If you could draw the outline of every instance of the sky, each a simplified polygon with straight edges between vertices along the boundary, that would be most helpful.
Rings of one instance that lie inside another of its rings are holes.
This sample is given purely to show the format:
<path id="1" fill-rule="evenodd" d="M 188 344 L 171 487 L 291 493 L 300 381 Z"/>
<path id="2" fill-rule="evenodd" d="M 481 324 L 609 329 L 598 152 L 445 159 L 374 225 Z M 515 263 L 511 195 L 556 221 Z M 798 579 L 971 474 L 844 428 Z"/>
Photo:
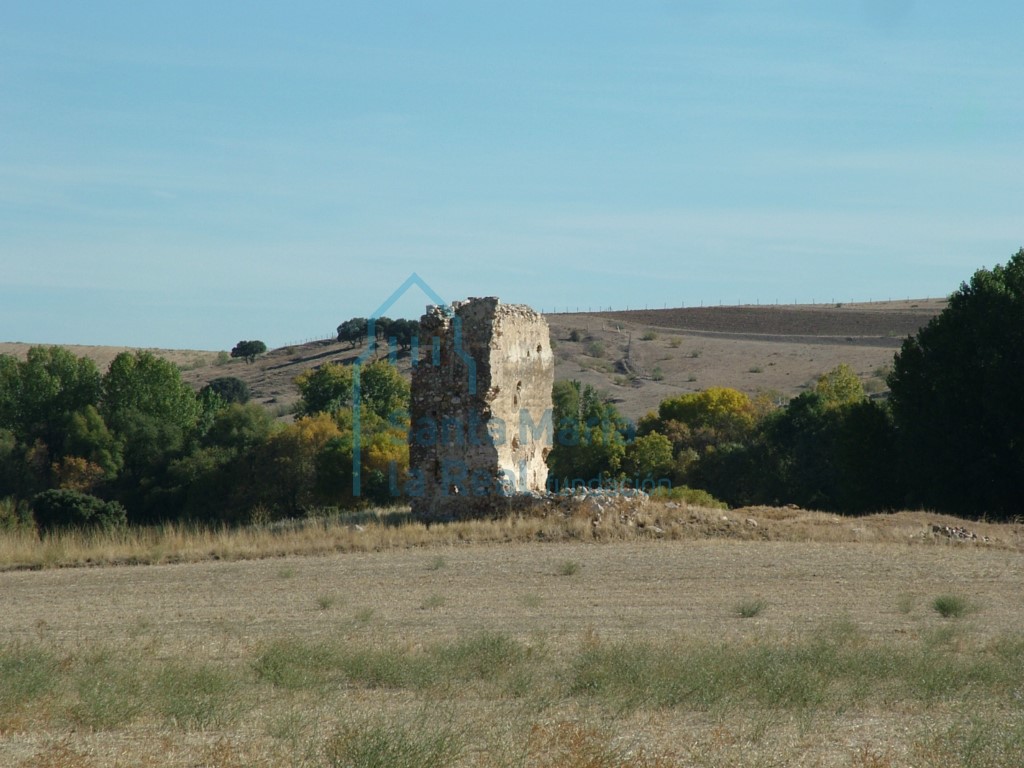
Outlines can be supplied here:
<path id="1" fill-rule="evenodd" d="M 347 317 L 370 315 L 414 272 L 446 301 L 488 294 L 548 311 L 750 303 L 839 302 L 948 296 L 978 268 L 1006 262 L 1024 243 L 1024 59 L 1020 55 L 1023 4 L 862 0 L 839 2 L 717 2 L 713 0 L 389 2 L 60 2 L 11 0 L 0 5 L 0 341 L 229 350 L 239 339 L 261 339 L 272 347 L 328 336 Z M 418 318 L 430 298 L 414 288 L 388 314 Z"/>

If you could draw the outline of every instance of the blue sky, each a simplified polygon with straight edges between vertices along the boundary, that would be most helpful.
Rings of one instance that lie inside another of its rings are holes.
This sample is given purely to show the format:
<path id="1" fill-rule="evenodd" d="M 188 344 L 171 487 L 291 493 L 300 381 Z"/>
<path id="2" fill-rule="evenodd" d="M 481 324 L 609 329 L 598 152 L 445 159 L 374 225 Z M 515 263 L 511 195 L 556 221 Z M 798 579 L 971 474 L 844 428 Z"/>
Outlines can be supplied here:
<path id="1" fill-rule="evenodd" d="M 977 268 L 1006 261 L 1024 242 L 1024 60 L 1019 56 L 1024 7 L 1010 2 L 969 3 L 865 0 L 837 3 L 608 2 L 247 3 L 36 2 L 0 6 L 0 340 L 224 349 L 243 338 L 261 338 L 272 346 L 328 334 L 347 317 L 370 314 L 414 270 L 447 300 L 489 294 L 542 309 L 862 300 L 947 295 Z M 418 316 L 427 298 L 416 293 L 393 313 Z"/>

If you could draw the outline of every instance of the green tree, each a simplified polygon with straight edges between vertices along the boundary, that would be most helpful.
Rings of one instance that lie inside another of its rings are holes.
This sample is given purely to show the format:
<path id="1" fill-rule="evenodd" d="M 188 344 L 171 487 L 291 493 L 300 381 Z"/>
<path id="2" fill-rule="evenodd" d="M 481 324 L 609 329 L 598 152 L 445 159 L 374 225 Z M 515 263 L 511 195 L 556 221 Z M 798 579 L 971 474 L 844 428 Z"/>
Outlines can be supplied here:
<path id="1" fill-rule="evenodd" d="M 11 355 L 3 354 L 0 358 L 0 429 L 12 429 L 16 426 L 20 396 L 21 380 L 18 359 Z"/>
<path id="2" fill-rule="evenodd" d="M 839 407 L 860 402 L 865 398 L 865 393 L 862 383 L 851 367 L 844 363 L 817 378 L 814 391 L 821 396 L 826 405 L 832 407 Z"/>
<path id="3" fill-rule="evenodd" d="M 352 318 L 340 324 L 337 329 L 337 341 L 348 343 L 352 349 L 361 344 L 366 339 L 368 322 L 366 318 Z"/>
<path id="4" fill-rule="evenodd" d="M 257 340 L 242 340 L 237 343 L 230 353 L 231 358 L 243 358 L 247 364 L 251 364 L 257 357 L 263 354 L 267 351 L 267 346 L 263 341 Z"/>
<path id="5" fill-rule="evenodd" d="M 193 437 L 201 411 L 201 405 L 193 390 L 181 380 L 179 369 L 170 362 L 145 351 L 122 352 L 114 359 L 102 380 L 102 413 L 105 422 L 124 445 L 125 464 L 136 476 L 158 466 L 186 448 L 189 439 Z"/>
<path id="6" fill-rule="evenodd" d="M 230 404 L 234 403 L 243 404 L 248 402 L 251 396 L 250 390 L 247 384 L 239 378 L 229 376 L 215 378 L 200 390 L 200 395 L 207 391 L 213 392 L 221 398 L 225 403 Z"/>
<path id="7" fill-rule="evenodd" d="M 746 436 L 755 424 L 755 405 L 747 395 L 732 388 L 712 387 L 699 392 L 682 395 L 664 400 L 659 406 L 658 417 L 662 423 L 673 421 L 687 425 L 691 430 L 708 429 L 714 431 L 723 442 L 738 440 Z"/>
<path id="8" fill-rule="evenodd" d="M 578 381 L 559 380 L 555 382 L 552 393 L 553 407 L 552 421 L 554 430 L 554 444 L 547 458 L 551 485 L 570 486 L 575 483 L 603 482 L 619 476 L 624 456 L 629 425 L 612 404 L 605 401 L 597 390 Z"/>
<path id="9" fill-rule="evenodd" d="M 311 415 L 321 412 L 333 413 L 352 404 L 353 380 L 351 367 L 335 363 L 328 363 L 318 368 L 308 370 L 296 377 L 295 382 L 299 389 L 301 397 L 299 408 L 300 415 Z"/>
<path id="10" fill-rule="evenodd" d="M 644 479 L 651 479 L 656 483 L 665 478 L 672 472 L 673 464 L 673 457 L 672 442 L 666 437 L 655 432 L 647 435 L 638 437 L 626 446 L 622 467 L 629 479 L 639 478 L 641 484 Z"/>
<path id="11" fill-rule="evenodd" d="M 383 419 L 388 419 L 398 412 L 408 412 L 410 401 L 410 383 L 400 375 L 396 368 L 385 360 L 380 360 L 359 367 L 360 402 Z"/>
<path id="12" fill-rule="evenodd" d="M 266 409 L 254 404 L 240 404 L 236 403 L 228 406 L 217 413 L 210 428 L 203 438 L 203 445 L 224 448 L 237 455 L 257 447 L 274 432 L 275 424 L 273 419 Z"/>
<path id="13" fill-rule="evenodd" d="M 910 503 L 964 515 L 987 515 L 1002 519 L 1019 513 L 1024 484 L 1024 397 L 1020 396 L 1024 373 L 1024 249 L 1020 250 L 1003 266 L 979 270 L 950 297 L 947 308 L 901 346 L 888 381 L 901 454 L 910 488 Z"/>
<path id="14" fill-rule="evenodd" d="M 64 448 L 64 453 L 69 456 L 83 457 L 103 470 L 105 480 L 113 480 L 123 467 L 122 446 L 108 428 L 97 408 L 92 405 L 86 407 L 74 413 L 69 417 Z"/>
<path id="15" fill-rule="evenodd" d="M 253 509 L 264 503 L 271 504 L 272 500 L 262 492 L 273 484 L 273 468 L 261 460 L 265 447 L 276 432 L 282 429 L 264 408 L 251 404 L 230 404 L 215 413 L 211 425 L 202 438 L 200 447 L 171 462 L 164 482 L 165 491 L 173 498 L 178 499 L 185 517 L 206 522 L 243 523 L 251 521 Z"/>
<path id="16" fill-rule="evenodd" d="M 21 441 L 27 444 L 39 438 L 53 451 L 63 445 L 67 420 L 72 413 L 98 403 L 100 392 L 100 374 L 94 363 L 87 358 L 79 358 L 62 347 L 39 347 L 29 348 L 26 360 L 13 366 L 9 358 L 0 364 L 0 417 L 7 418 L 7 423 L 0 423 L 13 429 Z"/>
<path id="17" fill-rule="evenodd" d="M 396 343 L 402 351 L 406 351 L 410 350 L 414 339 L 419 333 L 419 324 L 416 320 L 402 319 L 390 321 L 383 338 L 394 338 Z"/>
<path id="18" fill-rule="evenodd" d="M 329 414 L 322 413 L 302 418 L 276 432 L 260 446 L 255 455 L 255 473 L 254 482 L 250 489 L 250 507 L 258 504 L 274 511 L 277 516 L 299 515 L 308 507 L 321 501 L 317 494 L 319 455 L 332 440 L 341 436 L 337 423 Z"/>

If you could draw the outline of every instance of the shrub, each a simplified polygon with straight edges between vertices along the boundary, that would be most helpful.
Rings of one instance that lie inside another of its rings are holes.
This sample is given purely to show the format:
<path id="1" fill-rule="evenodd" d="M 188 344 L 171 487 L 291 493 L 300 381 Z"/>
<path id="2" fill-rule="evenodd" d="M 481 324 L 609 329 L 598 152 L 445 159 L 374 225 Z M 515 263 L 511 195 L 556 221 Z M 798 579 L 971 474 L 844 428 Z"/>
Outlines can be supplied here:
<path id="1" fill-rule="evenodd" d="M 251 395 L 248 385 L 243 381 L 236 377 L 218 377 L 209 382 L 200 392 L 200 395 L 207 391 L 213 392 L 219 396 L 227 403 L 236 403 L 243 404 L 248 402 Z"/>
<path id="2" fill-rule="evenodd" d="M 52 489 L 36 495 L 32 503 L 35 520 L 41 533 L 67 527 L 98 528 L 109 530 L 124 527 L 127 523 L 126 511 L 122 505 L 115 501 L 108 502 L 91 495 L 67 489 Z"/>
<path id="3" fill-rule="evenodd" d="M 943 618 L 959 618 L 968 612 L 969 605 L 966 599 L 960 596 L 954 595 L 940 595 L 934 599 L 932 606 Z"/>
<path id="4" fill-rule="evenodd" d="M 599 358 L 605 356 L 605 347 L 603 343 L 597 340 L 590 342 L 587 346 L 587 354 L 590 356 Z"/>
<path id="5" fill-rule="evenodd" d="M 31 512 L 27 505 L 12 497 L 0 499 L 0 531 L 14 531 L 33 527 Z"/>
<path id="6" fill-rule="evenodd" d="M 570 576 L 576 574 L 579 570 L 580 566 L 578 562 L 568 560 L 559 564 L 557 571 L 558 575 L 565 576 Z"/>
<path id="7" fill-rule="evenodd" d="M 157 675 L 153 685 L 151 701 L 159 713 L 180 728 L 188 730 L 200 730 L 230 722 L 237 716 L 240 703 L 239 692 L 241 681 L 231 673 L 211 665 L 196 665 L 173 663 L 163 668 Z"/>
<path id="8" fill-rule="evenodd" d="M 60 677 L 59 661 L 50 653 L 37 648 L 16 644 L 7 644 L 0 648 L 0 679 L 3 683 L 0 687 L 0 714 L 13 712 L 42 697 L 55 687 Z"/>
<path id="9" fill-rule="evenodd" d="M 641 337 L 642 340 L 647 341 L 652 341 L 658 339 L 658 334 L 653 331 L 645 331 Z"/>
<path id="10" fill-rule="evenodd" d="M 721 501 L 705 490 L 691 488 L 684 485 L 669 488 L 659 487 L 650 493 L 651 498 L 666 501 L 680 501 L 690 505 L 716 509 L 729 509 L 728 505 Z"/>
<path id="11" fill-rule="evenodd" d="M 747 599 L 742 601 L 736 605 L 735 610 L 736 615 L 741 618 L 751 618 L 755 617 L 761 613 L 767 605 L 766 601 L 760 598 L 755 599 Z"/>
<path id="12" fill-rule="evenodd" d="M 408 725 L 400 722 L 384 723 L 369 723 L 359 726 L 347 725 L 328 741 L 326 748 L 327 763 L 334 768 L 374 768 L 386 766 L 390 768 L 444 768 L 456 762 L 465 749 L 462 737 L 448 726 L 429 725 L 424 721 Z"/>
<path id="13" fill-rule="evenodd" d="M 578 342 L 582 339 L 580 331 L 576 329 L 571 329 L 569 336 L 569 340 L 572 342 Z"/>

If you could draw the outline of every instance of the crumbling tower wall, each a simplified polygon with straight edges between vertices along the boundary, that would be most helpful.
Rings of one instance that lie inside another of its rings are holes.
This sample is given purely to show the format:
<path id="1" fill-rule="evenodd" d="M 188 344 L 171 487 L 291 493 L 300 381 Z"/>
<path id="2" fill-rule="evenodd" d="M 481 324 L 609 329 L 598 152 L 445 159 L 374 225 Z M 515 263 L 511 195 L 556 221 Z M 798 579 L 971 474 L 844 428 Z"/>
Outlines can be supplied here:
<path id="1" fill-rule="evenodd" d="M 455 519 L 499 512 L 517 498 L 545 492 L 547 480 L 546 458 L 553 442 L 551 395 L 554 365 L 548 326 L 542 316 L 527 306 L 503 304 L 494 296 L 453 303 L 450 308 L 430 307 L 420 322 L 420 357 L 413 371 L 410 438 L 410 483 L 413 513 L 424 519 Z"/>

